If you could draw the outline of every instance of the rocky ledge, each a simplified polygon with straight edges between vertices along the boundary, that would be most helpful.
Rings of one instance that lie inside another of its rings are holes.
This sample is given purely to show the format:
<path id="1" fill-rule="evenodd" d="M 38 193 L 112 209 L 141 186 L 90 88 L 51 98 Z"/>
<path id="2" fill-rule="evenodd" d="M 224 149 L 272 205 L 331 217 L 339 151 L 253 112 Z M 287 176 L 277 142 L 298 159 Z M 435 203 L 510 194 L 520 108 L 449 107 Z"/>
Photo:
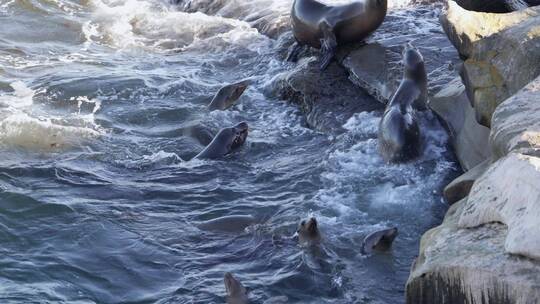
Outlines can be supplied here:
<path id="1" fill-rule="evenodd" d="M 540 303 L 540 76 L 540 8 L 534 7 L 515 12 L 498 14 L 466 10 L 453 1 L 449 1 L 447 10 L 441 17 L 441 22 L 448 36 L 465 61 L 460 72 L 463 84 L 455 80 L 431 99 L 431 107 L 452 126 L 457 126 L 457 137 L 462 131 L 479 137 L 456 142 L 457 155 L 463 164 L 472 160 L 459 153 L 460 148 L 469 152 L 484 151 L 487 146 L 489 154 L 475 153 L 476 166 L 463 166 L 467 172 L 446 187 L 445 196 L 452 205 L 442 225 L 427 232 L 422 239 L 419 257 L 413 267 L 407 285 L 407 303 L 508 303 L 525 304 Z M 479 126 L 476 121 L 489 128 Z M 487 130 L 489 141 L 485 136 Z"/>

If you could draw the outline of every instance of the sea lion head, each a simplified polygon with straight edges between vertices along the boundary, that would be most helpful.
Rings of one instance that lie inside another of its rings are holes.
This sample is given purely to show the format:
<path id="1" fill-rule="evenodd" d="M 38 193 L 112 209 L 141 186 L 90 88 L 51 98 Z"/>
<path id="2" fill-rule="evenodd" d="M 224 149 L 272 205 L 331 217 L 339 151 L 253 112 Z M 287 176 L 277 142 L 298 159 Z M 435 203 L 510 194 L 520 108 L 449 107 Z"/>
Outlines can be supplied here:
<path id="1" fill-rule="evenodd" d="M 227 303 L 248 303 L 247 291 L 245 287 L 230 273 L 226 272 L 224 276 L 224 283 L 227 295 Z"/>
<path id="2" fill-rule="evenodd" d="M 315 244 L 320 242 L 321 236 L 318 226 L 317 220 L 313 217 L 308 220 L 303 220 L 299 225 L 297 232 L 300 244 L 307 245 Z"/>
<path id="3" fill-rule="evenodd" d="M 404 49 L 402 53 L 403 58 L 403 62 L 405 69 L 414 70 L 418 68 L 419 66 L 424 64 L 424 60 L 422 55 L 421 54 L 411 43 L 407 43 L 404 47 Z"/>
<path id="4" fill-rule="evenodd" d="M 409 78 L 417 82 L 424 82 L 427 77 L 425 69 L 424 60 L 422 55 L 411 43 L 407 43 L 404 48 L 402 55 L 403 57 L 402 61 L 404 68 L 404 74 L 405 78 Z"/>
<path id="5" fill-rule="evenodd" d="M 201 152 L 194 158 L 205 159 L 214 159 L 222 157 L 230 153 L 239 148 L 243 145 L 246 140 L 248 133 L 248 124 L 245 122 L 241 122 L 235 126 L 221 129 L 218 133 L 213 139 L 211 143 Z"/>
<path id="6" fill-rule="evenodd" d="M 216 136 L 216 140 L 221 143 L 224 147 L 227 155 L 228 154 L 242 146 L 246 140 L 248 133 L 248 124 L 245 122 L 241 122 L 235 126 L 227 128 L 222 129 Z"/>
<path id="7" fill-rule="evenodd" d="M 247 88 L 251 82 L 249 80 L 245 80 L 239 82 L 227 85 L 221 88 L 215 96 L 209 105 L 209 110 L 215 110 L 217 109 L 224 110 L 231 107 L 237 101 Z"/>
<path id="8" fill-rule="evenodd" d="M 231 128 L 227 128 L 230 130 L 232 136 L 230 137 L 228 145 L 230 151 L 237 149 L 243 145 L 246 140 L 248 133 L 248 125 L 246 122 L 242 122 Z"/>
<path id="9" fill-rule="evenodd" d="M 391 247 L 394 240 L 398 234 L 398 227 L 391 227 L 393 228 L 388 228 L 373 232 L 366 237 L 363 242 L 361 252 L 365 254 L 369 254 L 375 250 L 382 251 L 388 250 Z"/>

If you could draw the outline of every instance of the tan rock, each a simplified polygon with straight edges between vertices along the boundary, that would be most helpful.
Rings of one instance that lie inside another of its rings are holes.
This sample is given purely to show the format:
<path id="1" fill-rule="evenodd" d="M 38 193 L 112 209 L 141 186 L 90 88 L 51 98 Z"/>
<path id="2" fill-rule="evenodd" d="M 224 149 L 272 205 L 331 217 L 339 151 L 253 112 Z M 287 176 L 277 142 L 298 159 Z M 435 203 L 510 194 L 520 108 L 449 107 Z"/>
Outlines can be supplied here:
<path id="1" fill-rule="evenodd" d="M 538 77 L 524 88 L 518 93 L 505 101 L 498 107 L 493 116 L 492 123 L 492 129 L 490 137 L 493 155 L 496 158 L 503 157 L 511 151 L 519 151 L 526 154 L 533 154 L 535 150 L 540 149 L 540 77 Z"/>
<path id="2" fill-rule="evenodd" d="M 470 229 L 460 229 L 457 224 L 458 219 L 466 202 L 462 200 L 452 206 L 448 212 L 442 225 L 431 230 L 424 234 L 421 241 L 419 257 L 414 265 L 406 286 L 407 304 L 455 304 L 459 303 L 476 304 L 510 303 L 515 304 L 538 304 L 540 297 L 540 262 L 532 260 L 510 256 L 504 252 L 505 235 L 507 231 L 505 226 L 497 223 L 489 224 Z"/>

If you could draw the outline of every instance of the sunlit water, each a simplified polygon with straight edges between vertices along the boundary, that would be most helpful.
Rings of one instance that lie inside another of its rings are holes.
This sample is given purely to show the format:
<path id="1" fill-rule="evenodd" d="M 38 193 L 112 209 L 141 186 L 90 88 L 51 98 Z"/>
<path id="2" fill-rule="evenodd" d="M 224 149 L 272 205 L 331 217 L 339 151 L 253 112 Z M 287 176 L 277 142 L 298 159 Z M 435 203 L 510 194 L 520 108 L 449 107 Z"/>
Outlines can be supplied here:
<path id="1" fill-rule="evenodd" d="M 422 233 L 439 222 L 447 206 L 441 202 L 441 188 L 457 169 L 447 149 L 447 135 L 433 117 L 422 122 L 427 139 L 423 158 L 405 165 L 385 165 L 376 150 L 376 131 L 381 112 L 357 113 L 345 126 L 347 133 L 336 135 L 318 133 L 306 128 L 299 110 L 270 94 L 274 78 L 292 67 L 277 54 L 281 41 L 268 38 L 245 22 L 197 13 L 183 13 L 167 3 L 149 0 L 0 0 L 0 253 L 0 303 L 224 303 L 223 273 L 230 270 L 248 287 L 253 304 L 276 299 L 291 303 L 403 303 L 404 285 Z M 251 125 L 247 144 L 239 151 L 219 161 L 188 161 L 204 147 L 188 131 L 194 125 L 214 131 L 244 120 Z M 291 237 L 299 220 L 311 215 L 318 217 L 324 236 L 324 254 L 318 255 L 298 247 Z M 253 83 L 233 109 L 208 113 L 205 106 L 219 87 L 223 84 L 251 77 Z M 398 226 L 400 233 L 391 252 L 362 257 L 359 247 L 365 234 L 385 226 Z M 195 223 L 230 214 L 252 214 L 260 223 L 237 233 L 199 231 Z"/>

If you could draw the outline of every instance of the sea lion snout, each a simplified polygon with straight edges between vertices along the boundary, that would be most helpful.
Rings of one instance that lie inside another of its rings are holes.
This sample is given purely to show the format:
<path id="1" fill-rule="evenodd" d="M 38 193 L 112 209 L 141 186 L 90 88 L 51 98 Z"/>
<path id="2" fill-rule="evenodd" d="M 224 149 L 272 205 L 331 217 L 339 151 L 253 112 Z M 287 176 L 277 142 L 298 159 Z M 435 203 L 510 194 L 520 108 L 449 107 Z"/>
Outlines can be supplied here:
<path id="1" fill-rule="evenodd" d="M 318 228 L 318 224 L 317 220 L 313 217 L 308 220 L 302 220 L 299 226 L 297 231 L 298 237 L 300 244 L 305 245 L 311 245 L 320 242 L 321 238 L 321 234 Z"/>
<path id="2" fill-rule="evenodd" d="M 234 303 L 248 303 L 247 289 L 229 272 L 224 273 L 224 283 L 227 295 L 227 303 L 233 304 Z"/>
<path id="3" fill-rule="evenodd" d="M 252 82 L 249 80 L 246 80 L 230 85 L 230 92 L 228 98 L 229 100 L 234 101 L 240 98 L 240 97 L 244 92 L 250 84 Z"/>
<path id="4" fill-rule="evenodd" d="M 242 122 L 233 127 L 234 131 L 235 132 L 233 141 L 231 145 L 232 149 L 238 148 L 239 146 L 243 145 L 247 138 L 248 134 L 249 127 L 247 123 L 248 122 Z"/>

